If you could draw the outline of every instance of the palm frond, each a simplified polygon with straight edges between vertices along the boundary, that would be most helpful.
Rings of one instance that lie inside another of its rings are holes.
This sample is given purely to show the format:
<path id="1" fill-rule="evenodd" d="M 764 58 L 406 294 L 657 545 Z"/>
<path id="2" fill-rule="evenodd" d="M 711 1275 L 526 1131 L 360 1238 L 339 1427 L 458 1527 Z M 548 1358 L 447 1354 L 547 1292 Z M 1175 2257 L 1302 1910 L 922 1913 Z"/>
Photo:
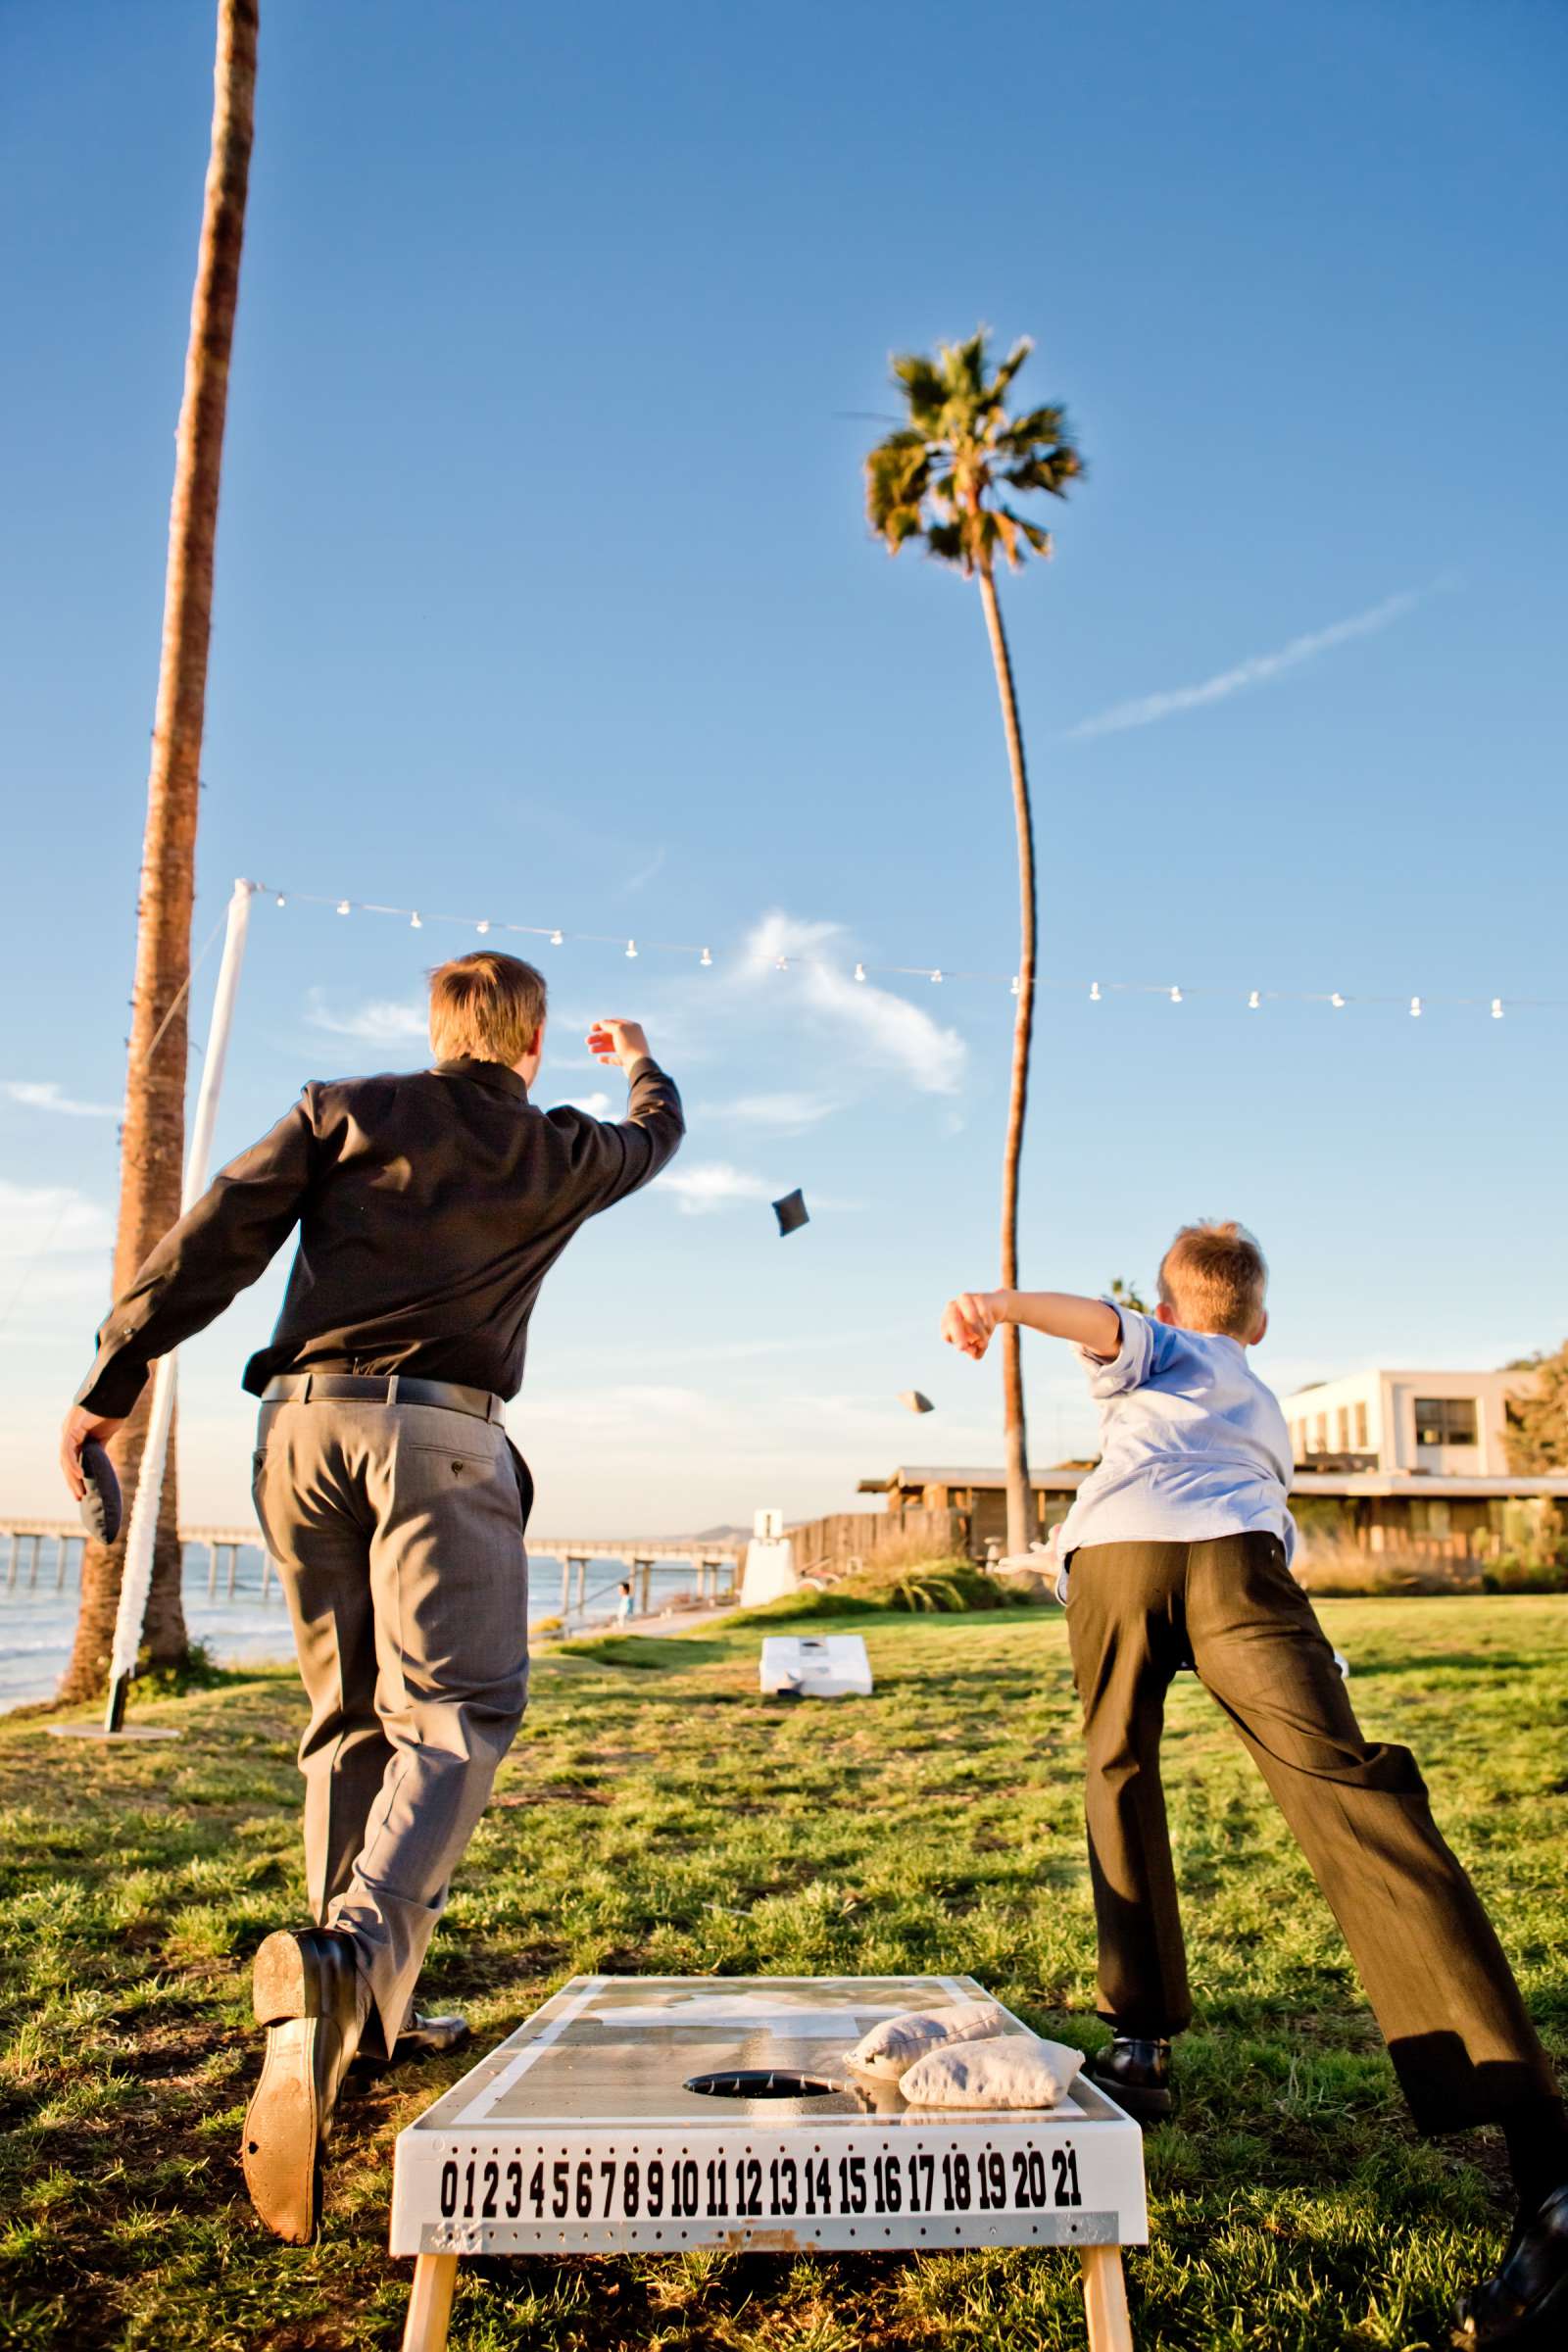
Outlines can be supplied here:
<path id="1" fill-rule="evenodd" d="M 997 496 L 997 490 L 1062 497 L 1084 471 L 1082 457 L 1071 442 L 1064 408 L 1044 403 L 1012 417 L 1006 414 L 1005 400 L 1034 344 L 1022 336 L 991 373 L 989 329 L 982 326 L 962 342 L 939 345 L 934 356 L 916 352 L 892 355 L 892 379 L 903 395 L 908 421 L 885 437 L 865 458 L 866 511 L 872 528 L 893 553 L 918 537 L 932 556 L 965 571 L 991 570 L 999 554 L 1015 569 L 1032 554 L 1049 557 L 1052 537 L 1045 527 Z"/>

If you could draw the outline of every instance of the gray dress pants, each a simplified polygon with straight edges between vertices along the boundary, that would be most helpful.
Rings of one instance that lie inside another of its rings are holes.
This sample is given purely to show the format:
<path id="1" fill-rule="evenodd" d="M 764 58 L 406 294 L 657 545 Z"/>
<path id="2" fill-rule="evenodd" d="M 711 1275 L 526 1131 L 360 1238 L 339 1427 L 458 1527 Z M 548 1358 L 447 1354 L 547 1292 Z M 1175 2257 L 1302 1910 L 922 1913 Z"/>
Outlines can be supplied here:
<path id="1" fill-rule="evenodd" d="M 309 1899 L 315 1921 L 354 1935 L 389 2051 L 401 2028 L 450 1884 L 525 1709 L 528 1670 L 526 1555 L 515 1459 L 501 1427 L 444 1407 L 326 1399 L 264 1404 L 254 1464 L 255 1505 L 286 1595 L 311 1715 L 298 1756 L 306 1784 L 305 1841 Z"/>
<path id="2" fill-rule="evenodd" d="M 1087 1742 L 1087 1825 L 1098 1928 L 1101 2014 L 1127 2034 L 1171 2035 L 1191 2023 L 1192 2008 L 1159 1764 L 1165 1690 L 1188 1658 L 1247 1747 L 1296 1837 L 1345 1935 L 1418 2128 L 1433 2134 L 1508 2117 L 1557 2093 L 1553 2076 L 1492 1925 L 1463 1868 L 1436 1829 L 1422 1777 L 1408 1748 L 1366 1740 L 1310 1602 L 1289 1573 L 1280 1540 L 1255 1533 L 1189 1544 L 1130 1543 L 1085 1546 L 1072 1554 L 1067 1626 Z"/>

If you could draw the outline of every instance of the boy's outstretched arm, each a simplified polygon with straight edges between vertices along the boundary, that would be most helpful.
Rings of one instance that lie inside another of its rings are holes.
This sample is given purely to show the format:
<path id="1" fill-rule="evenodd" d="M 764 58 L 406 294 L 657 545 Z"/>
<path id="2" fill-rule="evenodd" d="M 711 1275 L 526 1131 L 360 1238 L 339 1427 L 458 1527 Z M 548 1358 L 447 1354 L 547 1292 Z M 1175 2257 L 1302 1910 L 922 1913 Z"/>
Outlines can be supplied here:
<path id="1" fill-rule="evenodd" d="M 943 1316 L 941 1337 L 977 1360 L 985 1354 L 993 1332 L 1000 1323 L 1010 1322 L 1070 1342 L 1104 1359 L 1115 1357 L 1121 1345 L 1121 1321 L 1116 1309 L 1098 1299 L 1067 1294 L 998 1291 L 964 1294 L 950 1301 Z"/>

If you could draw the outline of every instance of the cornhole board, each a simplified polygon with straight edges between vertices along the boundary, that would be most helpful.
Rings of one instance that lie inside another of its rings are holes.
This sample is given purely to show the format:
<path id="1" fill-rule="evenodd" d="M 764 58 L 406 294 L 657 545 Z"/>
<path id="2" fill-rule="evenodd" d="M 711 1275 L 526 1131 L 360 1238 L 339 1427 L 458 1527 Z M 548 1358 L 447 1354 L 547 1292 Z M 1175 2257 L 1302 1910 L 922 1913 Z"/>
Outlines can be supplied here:
<path id="1" fill-rule="evenodd" d="M 1075 2248 L 1082 2262 L 1091 2352 L 1133 2352 L 1119 2247 L 1148 2241 L 1140 2127 L 1083 2077 L 1055 2110 L 978 2113 L 908 2109 L 895 2085 L 851 2075 L 844 2053 L 883 2018 L 988 1997 L 971 1978 L 675 1978 L 580 1976 L 570 1982 L 397 2138 L 389 2251 L 417 2258 L 403 2352 L 442 2352 L 460 2257 L 621 2251 L 916 2249 L 997 2245 Z M 716 2092 L 689 2087 L 702 2077 L 718 2078 Z M 1028 2031 L 1005 2011 L 1005 2031 Z"/>
<path id="2" fill-rule="evenodd" d="M 759 1682 L 762 1694 L 812 1697 L 832 1697 L 871 1694 L 872 1676 L 863 1637 L 858 1636 L 767 1638 L 762 1641 Z"/>

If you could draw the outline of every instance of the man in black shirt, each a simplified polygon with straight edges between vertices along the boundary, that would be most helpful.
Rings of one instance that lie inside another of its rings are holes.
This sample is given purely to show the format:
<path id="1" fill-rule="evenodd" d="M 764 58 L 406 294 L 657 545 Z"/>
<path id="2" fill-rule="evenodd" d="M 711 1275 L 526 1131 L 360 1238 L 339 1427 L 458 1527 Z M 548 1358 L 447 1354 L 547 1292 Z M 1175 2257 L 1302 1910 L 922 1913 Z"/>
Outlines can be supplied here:
<path id="1" fill-rule="evenodd" d="M 420 2019 L 412 2007 L 415 1983 L 449 1886 L 524 1709 L 527 1675 L 526 1526 L 532 1480 L 502 1430 L 501 1407 L 521 1386 L 528 1320 L 543 1277 L 582 1222 L 650 1180 L 670 1159 L 684 1132 L 679 1098 L 634 1022 L 604 1020 L 588 1036 L 590 1051 L 628 1076 L 627 1118 L 605 1124 L 568 1105 L 542 1113 L 529 1101 L 546 1028 L 546 982 L 516 958 L 480 952 L 431 974 L 432 1070 L 311 1085 L 270 1133 L 227 1167 L 154 1251 L 99 1335 L 99 1353 L 64 1428 L 62 1467 L 79 1499 L 81 1445 L 111 1439 L 136 1403 L 152 1361 L 206 1325 L 263 1270 L 298 1224 L 298 1251 L 272 1341 L 248 1363 L 244 1385 L 263 1399 L 253 1483 L 257 1511 L 287 1596 L 312 1717 L 301 1745 L 308 1889 L 315 1927 L 269 1936 L 256 1956 L 253 1992 L 269 2044 L 242 2149 L 256 2209 L 280 2236 L 308 2241 L 318 2214 L 320 2159 L 343 2076 L 356 2054 L 453 2046 L 463 2021 Z"/>

